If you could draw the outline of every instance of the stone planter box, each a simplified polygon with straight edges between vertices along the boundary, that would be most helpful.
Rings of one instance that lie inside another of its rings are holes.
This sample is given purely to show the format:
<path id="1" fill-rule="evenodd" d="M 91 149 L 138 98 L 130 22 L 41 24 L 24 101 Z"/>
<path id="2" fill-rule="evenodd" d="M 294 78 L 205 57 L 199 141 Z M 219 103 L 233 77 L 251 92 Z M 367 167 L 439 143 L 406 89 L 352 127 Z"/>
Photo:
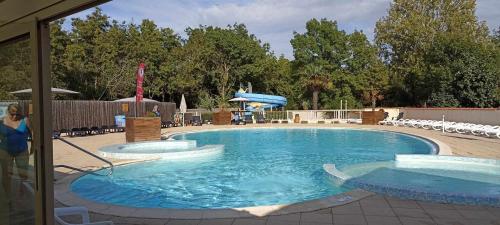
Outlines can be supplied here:
<path id="1" fill-rule="evenodd" d="M 213 114 L 213 124 L 216 125 L 230 125 L 231 123 L 231 112 L 227 111 L 221 111 Z"/>
<path id="2" fill-rule="evenodd" d="M 126 143 L 132 142 L 147 141 L 160 140 L 161 136 L 161 119 L 158 117 L 126 117 Z"/>
<path id="3" fill-rule="evenodd" d="M 379 121 L 382 121 L 384 117 L 384 111 L 363 111 L 362 114 L 362 124 L 365 125 L 377 125 Z"/>

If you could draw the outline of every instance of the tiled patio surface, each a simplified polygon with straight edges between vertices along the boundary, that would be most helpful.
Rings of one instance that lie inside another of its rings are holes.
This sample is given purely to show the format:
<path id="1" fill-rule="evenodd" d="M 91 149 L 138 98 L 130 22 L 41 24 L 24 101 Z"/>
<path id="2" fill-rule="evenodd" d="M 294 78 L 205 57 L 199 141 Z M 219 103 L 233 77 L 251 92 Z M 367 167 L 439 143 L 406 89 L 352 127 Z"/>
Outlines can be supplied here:
<path id="1" fill-rule="evenodd" d="M 394 224 L 411 225 L 429 225 L 433 224 L 446 225 L 500 225 L 500 208 L 482 207 L 432 203 L 391 198 L 379 195 L 375 195 L 346 205 L 309 212 L 276 216 L 272 216 L 226 219 L 188 220 L 134 218 L 132 214 L 130 217 L 118 217 L 91 213 L 91 221 L 97 221 L 110 220 L 119 225 L 177 225 L 272 225 L 310 225 L 314 224 L 323 225 L 333 224 L 338 225 L 390 225 Z M 448 145 L 455 155 L 500 159 L 500 139 L 478 137 L 470 135 L 452 134 L 413 128 L 385 126 L 337 125 L 291 125 L 267 124 L 263 125 L 237 126 L 243 127 L 257 126 L 272 127 L 308 126 L 319 127 L 345 127 L 379 129 L 395 131 L 424 136 L 440 141 Z M 103 163 L 85 155 L 60 142 L 54 141 L 54 164 L 66 164 L 86 169 L 102 167 Z M 124 143 L 124 133 L 110 134 L 79 138 L 69 138 L 70 141 L 94 152 L 101 146 L 106 145 Z M 204 126 L 200 127 L 170 128 L 162 130 L 165 133 L 206 129 L 218 129 L 236 126 Z M 66 170 L 57 170 L 56 179 L 74 172 Z M 63 207 L 60 203 L 56 202 L 56 206 Z M 71 222 L 75 218 L 68 218 Z"/>
<path id="2" fill-rule="evenodd" d="M 379 195 L 375 195 L 346 205 L 309 212 L 300 213 L 277 216 L 254 217 L 230 219 L 217 219 L 197 220 L 153 219 L 116 217 L 98 214 L 91 214 L 92 221 L 112 221 L 118 225 L 500 225 L 500 208 L 441 204 L 417 201 L 396 199 Z M 73 222 L 79 222 L 74 218 L 66 218 Z"/>

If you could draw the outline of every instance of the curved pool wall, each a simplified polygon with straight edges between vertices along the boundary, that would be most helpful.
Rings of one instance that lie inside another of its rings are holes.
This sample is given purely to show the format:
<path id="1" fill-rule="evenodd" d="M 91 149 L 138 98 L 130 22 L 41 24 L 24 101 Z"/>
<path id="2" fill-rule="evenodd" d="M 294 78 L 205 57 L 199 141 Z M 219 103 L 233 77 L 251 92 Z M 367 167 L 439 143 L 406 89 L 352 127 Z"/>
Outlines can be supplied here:
<path id="1" fill-rule="evenodd" d="M 496 160 L 450 156 L 428 155 L 396 155 L 395 161 L 380 162 L 352 165 L 339 171 L 333 164 L 326 164 L 322 167 L 330 176 L 334 183 L 343 185 L 352 188 L 359 188 L 377 193 L 384 194 L 404 199 L 408 199 L 448 203 L 476 205 L 484 205 L 500 207 L 500 161 Z"/>
<path id="2" fill-rule="evenodd" d="M 149 159 L 175 160 L 188 159 L 196 159 L 202 157 L 212 156 L 221 154 L 224 150 L 224 145 L 206 145 L 198 148 L 195 140 L 169 140 L 167 141 L 140 142 L 107 146 L 100 148 L 98 152 L 101 156 L 109 158 L 134 160 Z"/>
<path id="3" fill-rule="evenodd" d="M 143 208 L 179 208 L 183 209 L 226 208 L 234 208 L 289 204 L 327 197 L 350 191 L 352 189 L 333 185 L 322 168 L 323 164 L 332 161 L 344 167 L 352 164 L 392 160 L 395 154 L 430 154 L 435 153 L 434 145 L 423 139 L 397 133 L 355 129 L 278 128 L 262 129 L 236 129 L 179 134 L 172 137 L 181 140 L 195 140 L 200 145 L 224 144 L 224 152 L 216 157 L 194 163 L 159 160 L 116 167 L 111 177 L 84 175 L 72 183 L 71 190 L 80 197 L 102 203 Z"/>

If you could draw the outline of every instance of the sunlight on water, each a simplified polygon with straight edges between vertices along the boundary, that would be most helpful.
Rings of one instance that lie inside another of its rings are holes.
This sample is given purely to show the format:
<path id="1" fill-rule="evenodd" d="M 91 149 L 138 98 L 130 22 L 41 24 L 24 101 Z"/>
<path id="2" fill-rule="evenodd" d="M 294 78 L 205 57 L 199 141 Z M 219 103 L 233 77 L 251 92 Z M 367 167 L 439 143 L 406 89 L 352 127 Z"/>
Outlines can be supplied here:
<path id="1" fill-rule="evenodd" d="M 324 163 L 335 163 L 339 168 L 353 164 L 378 161 L 393 160 L 395 154 L 430 154 L 434 148 L 427 142 L 410 136 L 387 132 L 340 129 L 312 129 L 248 129 L 202 132 L 178 135 L 174 139 L 183 140 L 196 140 L 199 146 L 214 144 L 222 144 L 226 146 L 222 157 L 177 162 L 159 161 L 141 163 L 117 167 L 111 177 L 84 176 L 72 184 L 72 190 L 82 197 L 96 201 L 128 206 L 166 208 L 228 208 L 292 203 L 329 196 L 347 191 L 347 189 L 332 185 L 322 168 Z"/>

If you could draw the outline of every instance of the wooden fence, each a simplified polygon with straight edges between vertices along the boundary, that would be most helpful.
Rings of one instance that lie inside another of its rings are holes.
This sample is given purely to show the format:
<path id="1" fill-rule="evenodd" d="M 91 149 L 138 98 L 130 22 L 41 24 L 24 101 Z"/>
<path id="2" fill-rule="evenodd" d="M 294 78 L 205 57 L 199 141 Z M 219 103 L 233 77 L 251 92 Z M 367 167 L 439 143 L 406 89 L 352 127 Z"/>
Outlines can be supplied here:
<path id="1" fill-rule="evenodd" d="M 115 121 L 114 117 L 117 115 L 134 116 L 136 115 L 136 103 L 134 102 L 92 101 L 55 100 L 52 103 L 53 129 L 56 130 L 97 126 L 97 127 L 114 125 Z M 162 121 L 172 121 L 176 110 L 176 104 L 169 102 L 162 102 L 158 103 L 152 102 L 142 102 L 138 104 L 137 111 L 137 116 L 148 116 L 148 112 L 152 112 L 153 106 L 158 105 Z M 18 103 L 21 107 L 22 112 L 26 115 L 29 114 L 30 106 L 31 101 L 27 100 L 15 101 L 2 101 L 5 103 L 9 102 Z"/>

